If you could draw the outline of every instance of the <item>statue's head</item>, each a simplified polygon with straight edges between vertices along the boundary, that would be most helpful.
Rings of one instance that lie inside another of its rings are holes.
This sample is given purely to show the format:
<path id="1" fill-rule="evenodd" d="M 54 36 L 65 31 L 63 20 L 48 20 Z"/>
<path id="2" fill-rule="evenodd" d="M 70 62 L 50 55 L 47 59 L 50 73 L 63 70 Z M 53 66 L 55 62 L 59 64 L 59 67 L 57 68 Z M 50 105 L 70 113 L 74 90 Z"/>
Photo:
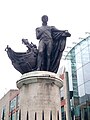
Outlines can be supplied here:
<path id="1" fill-rule="evenodd" d="M 47 23 L 48 19 L 48 16 L 47 15 L 43 15 L 41 19 L 43 23 Z"/>

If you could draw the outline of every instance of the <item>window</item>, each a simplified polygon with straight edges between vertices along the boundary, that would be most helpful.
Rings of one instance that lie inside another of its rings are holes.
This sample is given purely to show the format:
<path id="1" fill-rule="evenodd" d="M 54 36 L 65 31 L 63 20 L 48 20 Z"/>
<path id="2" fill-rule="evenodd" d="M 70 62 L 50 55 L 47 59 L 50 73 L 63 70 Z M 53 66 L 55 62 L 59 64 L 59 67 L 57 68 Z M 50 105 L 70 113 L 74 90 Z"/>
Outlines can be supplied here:
<path id="1" fill-rule="evenodd" d="M 1 116 L 2 120 L 5 120 L 5 116 L 6 106 L 3 106 Z"/>
<path id="2" fill-rule="evenodd" d="M 81 51 L 82 57 L 82 64 L 84 65 L 90 61 L 89 56 L 89 54 L 88 47 L 87 47 Z"/>
<path id="3" fill-rule="evenodd" d="M 13 113 L 9 118 L 9 120 L 15 120 L 15 113 Z"/>
<path id="4" fill-rule="evenodd" d="M 79 53 L 80 51 L 80 44 L 78 44 L 75 48 L 75 54 Z"/>
<path id="5" fill-rule="evenodd" d="M 89 81 L 85 83 L 85 92 L 86 94 L 90 94 L 90 81 Z"/>
<path id="6" fill-rule="evenodd" d="M 64 110 L 64 106 L 61 107 L 61 108 L 62 120 L 66 120 L 66 114 Z"/>
<path id="7" fill-rule="evenodd" d="M 78 69 L 82 66 L 81 53 L 80 51 L 76 56 L 76 68 Z"/>
<path id="8" fill-rule="evenodd" d="M 81 68 L 77 70 L 77 76 L 78 86 L 79 86 L 84 83 L 83 73 L 82 68 Z"/>
<path id="9" fill-rule="evenodd" d="M 81 97 L 85 95 L 85 89 L 84 84 L 78 87 L 79 94 L 79 97 Z"/>
<path id="10" fill-rule="evenodd" d="M 90 46 L 90 37 L 89 38 L 88 36 L 87 41 Z"/>
<path id="11" fill-rule="evenodd" d="M 83 40 L 80 44 L 81 50 L 88 46 L 88 44 L 87 40 Z"/>
<path id="12" fill-rule="evenodd" d="M 16 96 L 14 99 L 10 101 L 10 112 L 14 110 L 16 107 Z"/>
<path id="13" fill-rule="evenodd" d="M 16 113 L 16 120 L 19 120 L 19 109 Z"/>
<path id="14" fill-rule="evenodd" d="M 88 47 L 89 55 L 90 58 L 90 44 Z"/>
<path id="15" fill-rule="evenodd" d="M 85 83 L 86 81 L 90 80 L 90 63 L 89 63 L 84 66 L 83 67 L 84 80 Z"/>

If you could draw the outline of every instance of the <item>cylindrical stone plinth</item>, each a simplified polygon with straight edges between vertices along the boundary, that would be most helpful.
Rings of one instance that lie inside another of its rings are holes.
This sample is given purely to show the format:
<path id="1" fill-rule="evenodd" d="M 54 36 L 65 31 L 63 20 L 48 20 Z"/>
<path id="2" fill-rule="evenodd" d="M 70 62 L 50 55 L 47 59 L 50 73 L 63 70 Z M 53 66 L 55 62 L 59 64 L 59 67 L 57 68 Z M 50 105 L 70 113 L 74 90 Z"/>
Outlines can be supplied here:
<path id="1" fill-rule="evenodd" d="M 22 120 L 54 120 L 60 120 L 59 114 L 60 108 L 60 89 L 63 85 L 63 83 L 61 79 L 54 73 L 49 72 L 45 71 L 33 71 L 35 72 L 30 72 L 22 75 L 20 80 L 17 81 L 17 86 L 20 90 L 20 104 L 19 109 L 20 111 L 19 116 L 21 119 Z"/>

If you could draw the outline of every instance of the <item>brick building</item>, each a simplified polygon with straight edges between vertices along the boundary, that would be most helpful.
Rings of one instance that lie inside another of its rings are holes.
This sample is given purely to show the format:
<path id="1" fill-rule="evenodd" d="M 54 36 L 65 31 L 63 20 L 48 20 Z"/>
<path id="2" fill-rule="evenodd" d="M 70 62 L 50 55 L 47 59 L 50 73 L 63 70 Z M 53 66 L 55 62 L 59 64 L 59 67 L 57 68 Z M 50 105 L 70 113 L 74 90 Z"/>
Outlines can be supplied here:
<path id="1" fill-rule="evenodd" d="M 10 120 L 11 116 L 14 120 L 15 117 L 15 120 L 18 120 L 18 115 L 19 101 L 19 90 L 14 90 L 12 89 L 6 93 L 0 100 L 0 119 L 5 120 Z"/>

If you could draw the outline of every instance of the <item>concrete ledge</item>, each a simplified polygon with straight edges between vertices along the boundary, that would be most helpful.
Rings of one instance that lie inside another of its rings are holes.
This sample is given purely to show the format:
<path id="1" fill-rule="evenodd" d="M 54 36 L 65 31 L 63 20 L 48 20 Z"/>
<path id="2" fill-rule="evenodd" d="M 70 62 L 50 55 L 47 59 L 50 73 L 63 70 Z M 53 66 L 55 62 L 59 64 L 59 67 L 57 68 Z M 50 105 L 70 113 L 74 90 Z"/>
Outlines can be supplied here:
<path id="1" fill-rule="evenodd" d="M 57 85 L 60 89 L 63 85 L 63 81 L 59 78 L 57 74 L 51 72 L 45 71 L 34 71 L 32 72 L 26 73 L 21 76 L 20 80 L 19 80 L 16 82 L 17 86 L 19 89 L 24 85 L 32 84 L 33 83 L 37 83 L 44 82 Z"/>

